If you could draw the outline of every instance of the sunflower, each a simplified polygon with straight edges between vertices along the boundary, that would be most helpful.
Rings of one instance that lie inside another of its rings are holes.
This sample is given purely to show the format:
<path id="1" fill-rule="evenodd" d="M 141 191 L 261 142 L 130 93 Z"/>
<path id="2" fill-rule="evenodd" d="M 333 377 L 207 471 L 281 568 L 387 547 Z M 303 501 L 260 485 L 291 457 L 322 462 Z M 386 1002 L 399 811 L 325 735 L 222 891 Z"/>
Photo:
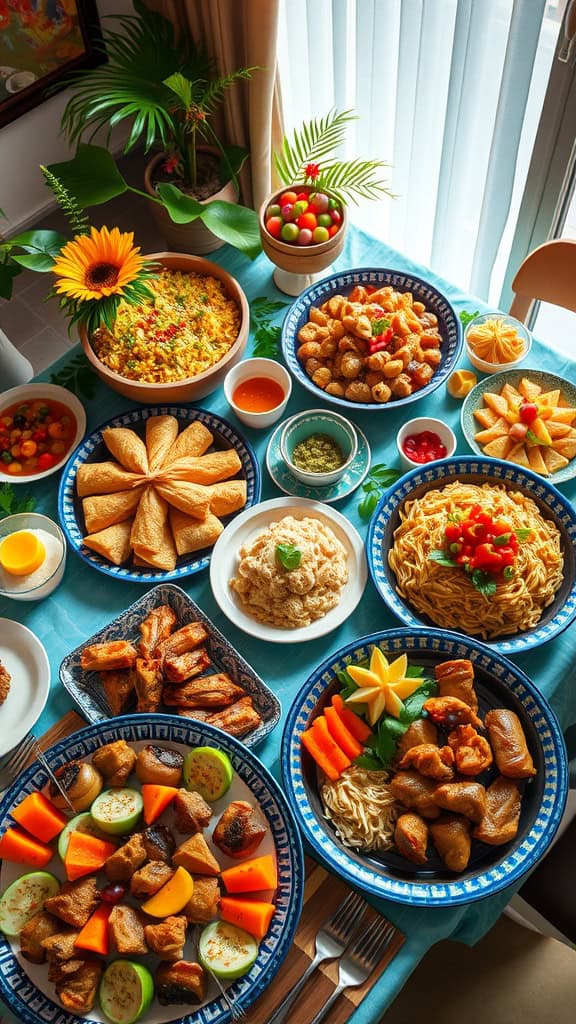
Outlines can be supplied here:
<path id="1" fill-rule="evenodd" d="M 51 268 L 58 278 L 55 285 L 56 291 L 72 299 L 84 302 L 101 299 L 115 295 L 123 295 L 125 287 L 138 278 L 148 263 L 140 254 L 140 248 L 133 245 L 134 233 L 121 233 L 117 227 L 110 230 L 104 226 L 100 230 L 92 227 L 89 235 L 79 235 L 65 245 Z"/>

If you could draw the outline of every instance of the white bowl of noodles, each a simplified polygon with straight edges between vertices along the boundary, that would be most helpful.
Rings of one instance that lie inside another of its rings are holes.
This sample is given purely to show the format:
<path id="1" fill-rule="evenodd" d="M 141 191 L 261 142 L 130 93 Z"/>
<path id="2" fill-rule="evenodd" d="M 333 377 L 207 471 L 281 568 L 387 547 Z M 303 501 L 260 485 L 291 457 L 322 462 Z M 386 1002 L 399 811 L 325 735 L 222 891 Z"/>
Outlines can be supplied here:
<path id="1" fill-rule="evenodd" d="M 496 459 L 453 457 L 411 472 L 383 496 L 371 522 L 367 542 L 369 570 L 377 590 L 390 609 L 407 625 L 435 626 L 473 636 L 504 653 L 518 653 L 540 645 L 567 628 L 576 617 L 576 510 L 560 492 L 533 472 Z M 476 502 L 510 522 L 514 529 L 531 529 L 530 537 L 520 544 L 514 576 L 509 580 L 499 579 L 495 593 L 487 595 L 477 590 L 463 571 L 438 564 L 430 555 L 442 546 L 443 531 L 451 516 Z"/>

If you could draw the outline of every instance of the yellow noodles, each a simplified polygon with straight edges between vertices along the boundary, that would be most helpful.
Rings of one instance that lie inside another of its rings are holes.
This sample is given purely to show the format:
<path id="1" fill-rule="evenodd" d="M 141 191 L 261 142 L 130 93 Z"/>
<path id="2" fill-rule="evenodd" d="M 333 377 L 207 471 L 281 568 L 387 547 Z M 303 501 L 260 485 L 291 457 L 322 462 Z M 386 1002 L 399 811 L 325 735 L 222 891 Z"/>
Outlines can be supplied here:
<path id="1" fill-rule="evenodd" d="M 541 515 L 537 505 L 522 493 L 507 490 L 504 486 L 485 484 L 479 486 L 456 481 L 439 490 L 431 490 L 421 498 L 405 502 L 401 512 L 401 524 L 394 533 L 394 542 L 388 554 L 388 561 L 396 576 L 398 593 L 419 613 L 425 615 L 439 626 L 488 639 L 532 629 L 537 625 L 545 608 L 552 603 L 562 582 L 563 560 L 560 534 L 555 525 Z M 515 529 L 531 528 L 530 538 L 519 545 L 514 576 L 509 582 L 498 578 L 496 595 L 488 597 L 479 592 L 461 569 L 441 566 L 429 558 L 433 550 L 442 548 L 448 513 L 467 510 L 476 503 L 494 516 L 506 519 Z"/>
<path id="2" fill-rule="evenodd" d="M 394 826 L 398 811 L 398 807 L 387 783 L 388 773 L 379 771 L 371 771 L 352 765 L 334 782 L 326 780 L 321 786 L 321 796 L 324 807 L 325 817 L 332 822 L 337 834 L 345 845 L 367 851 L 387 851 L 393 846 Z"/>

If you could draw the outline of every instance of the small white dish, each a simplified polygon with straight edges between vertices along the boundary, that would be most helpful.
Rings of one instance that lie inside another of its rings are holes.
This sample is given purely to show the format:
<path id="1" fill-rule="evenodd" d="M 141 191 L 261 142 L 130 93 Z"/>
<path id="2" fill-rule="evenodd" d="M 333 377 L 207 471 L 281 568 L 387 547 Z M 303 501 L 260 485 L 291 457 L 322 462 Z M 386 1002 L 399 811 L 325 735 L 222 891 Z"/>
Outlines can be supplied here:
<path id="1" fill-rule="evenodd" d="M 44 399 L 52 400 L 63 404 L 70 410 L 76 421 L 76 433 L 71 445 L 61 456 L 54 466 L 41 472 L 20 476 L 10 474 L 4 471 L 4 464 L 0 462 L 0 482 L 8 482 L 12 484 L 30 484 L 47 477 L 61 470 L 74 450 L 85 435 L 86 429 L 86 414 L 83 406 L 76 396 L 70 391 L 62 386 L 48 383 L 35 382 L 11 388 L 0 395 L 0 418 L 5 414 L 5 410 L 17 404 Z"/>
<path id="2" fill-rule="evenodd" d="M 17 622 L 6 618 L 0 618 L 0 661 L 11 677 L 11 683 L 7 698 L 0 707 L 0 757 L 13 749 L 32 728 L 42 713 L 48 697 L 50 686 L 50 665 L 44 646 L 31 630 Z"/>
<path id="3" fill-rule="evenodd" d="M 64 574 L 66 562 L 66 540 L 60 527 L 48 517 L 38 513 L 30 512 L 13 514 L 0 520 L 0 544 L 10 534 L 21 531 L 41 531 L 52 538 L 51 545 L 54 556 L 53 563 L 48 573 L 40 574 L 41 567 L 29 577 L 21 576 L 10 576 L 0 564 L 0 595 L 19 601 L 38 601 L 50 595 L 61 582 Z M 51 551 L 47 550 L 47 560 L 51 558 Z M 61 551 L 58 556 L 58 545 Z"/>
<path id="4" fill-rule="evenodd" d="M 526 325 L 512 316 L 498 312 L 480 314 L 467 324 L 464 334 L 464 342 L 466 355 L 470 363 L 478 370 L 486 374 L 492 374 L 516 368 L 527 358 L 532 346 L 532 336 Z M 468 340 L 470 332 L 475 328 L 484 324 L 490 320 L 496 320 L 503 321 L 505 325 L 514 329 L 524 345 L 521 355 L 517 359 L 506 362 L 493 363 L 479 357 L 476 353 Z"/>
<path id="5" fill-rule="evenodd" d="M 285 644 L 309 641 L 330 633 L 348 619 L 360 601 L 367 581 L 367 566 L 363 540 L 347 519 L 331 507 L 316 501 L 300 498 L 283 497 L 266 501 L 241 513 L 226 527 L 214 546 L 210 568 L 210 582 L 214 597 L 221 610 L 233 624 L 248 634 L 262 640 Z M 321 618 L 304 627 L 287 629 L 259 622 L 247 614 L 229 584 L 237 569 L 240 548 L 253 540 L 271 524 L 288 515 L 300 519 L 307 517 L 314 517 L 331 529 L 347 551 L 348 579 L 338 605 Z"/>
<path id="6" fill-rule="evenodd" d="M 419 417 L 407 421 L 399 430 L 396 436 L 396 443 L 399 456 L 404 467 L 409 470 L 417 468 L 421 468 L 425 465 L 438 461 L 438 459 L 451 457 L 456 451 L 457 440 L 452 430 L 447 424 L 440 420 L 428 417 Z M 424 432 L 429 432 L 437 435 L 446 450 L 444 454 L 422 461 L 412 459 L 404 450 L 404 445 L 408 437 L 420 434 Z"/>
<path id="7" fill-rule="evenodd" d="M 349 420 L 337 413 L 320 409 L 300 411 L 285 422 L 280 434 L 280 451 L 287 468 L 294 477 L 309 487 L 326 487 L 335 483 L 347 472 L 357 453 L 358 441 L 355 426 Z M 338 446 L 344 459 L 340 466 L 332 470 L 321 472 L 313 472 L 303 469 L 295 463 L 293 456 L 296 446 L 314 435 L 326 435 Z"/>
<path id="8" fill-rule="evenodd" d="M 316 500 L 328 504 L 334 503 L 350 495 L 362 484 L 370 468 L 371 452 L 366 436 L 355 424 L 357 439 L 357 449 L 356 456 L 344 474 L 335 483 L 325 487 L 311 487 L 298 480 L 290 471 L 281 455 L 279 439 L 284 425 L 279 424 L 271 436 L 266 453 L 266 464 L 269 475 L 277 487 L 286 494 Z"/>
<path id="9" fill-rule="evenodd" d="M 227 374 L 224 380 L 224 394 L 230 407 L 241 422 L 254 429 L 261 429 L 269 427 L 278 421 L 285 411 L 292 389 L 292 378 L 284 366 L 275 360 L 263 358 L 249 358 L 235 365 Z M 279 385 L 285 397 L 273 408 L 260 412 L 249 411 L 238 406 L 234 399 L 234 393 L 240 384 L 253 378 L 267 378 Z"/>

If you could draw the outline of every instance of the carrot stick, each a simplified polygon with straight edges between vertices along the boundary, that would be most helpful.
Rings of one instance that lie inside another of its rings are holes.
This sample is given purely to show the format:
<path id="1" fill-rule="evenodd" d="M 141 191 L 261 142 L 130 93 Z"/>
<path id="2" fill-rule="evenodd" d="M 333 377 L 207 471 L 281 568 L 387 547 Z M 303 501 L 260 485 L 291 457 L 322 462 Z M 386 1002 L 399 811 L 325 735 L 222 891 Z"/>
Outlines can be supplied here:
<path id="1" fill-rule="evenodd" d="M 313 724 L 313 728 L 317 735 L 319 745 L 336 769 L 339 775 L 351 764 L 351 760 L 334 740 L 328 729 L 326 718 L 322 715 L 314 719 Z"/>
<path id="2" fill-rule="evenodd" d="M 264 938 L 275 910 L 274 904 L 265 902 L 225 896 L 221 898 L 219 910 L 222 919 L 243 929 L 258 939 Z"/>
<path id="3" fill-rule="evenodd" d="M 108 956 L 109 949 L 108 921 L 113 908 L 111 905 L 102 903 L 97 908 L 83 927 L 74 943 L 74 947 L 91 951 L 103 956 Z"/>
<path id="4" fill-rule="evenodd" d="M 317 731 L 311 728 L 301 735 L 301 741 L 314 760 L 327 777 L 332 781 L 336 781 L 339 777 L 341 773 L 331 762 L 329 758 L 319 746 L 317 736 Z"/>
<path id="5" fill-rule="evenodd" d="M 63 830 L 67 822 L 66 816 L 52 804 L 50 800 L 40 792 L 34 791 L 26 796 L 11 813 L 14 820 L 36 838 L 43 842 L 48 843 Z"/>
<path id="6" fill-rule="evenodd" d="M 52 848 L 34 839 L 17 829 L 9 828 L 0 839 L 0 859 L 24 864 L 41 869 L 45 867 L 52 858 L 54 852 Z"/>
<path id="7" fill-rule="evenodd" d="M 345 704 L 340 694 L 334 694 L 331 701 L 332 706 L 335 708 L 349 732 L 361 743 L 365 744 L 367 739 L 372 735 L 370 728 L 362 718 L 349 708 Z"/>
<path id="8" fill-rule="evenodd" d="M 268 890 L 275 890 L 277 886 L 277 873 L 276 858 L 272 853 L 248 860 L 239 865 L 235 865 L 222 871 L 221 876 L 227 891 L 231 893 L 247 893 Z"/>
<path id="9" fill-rule="evenodd" d="M 362 745 L 347 728 L 336 709 L 332 706 L 327 706 L 324 711 L 325 716 L 329 732 L 335 741 L 348 757 L 352 760 L 360 755 L 363 749 Z"/>

